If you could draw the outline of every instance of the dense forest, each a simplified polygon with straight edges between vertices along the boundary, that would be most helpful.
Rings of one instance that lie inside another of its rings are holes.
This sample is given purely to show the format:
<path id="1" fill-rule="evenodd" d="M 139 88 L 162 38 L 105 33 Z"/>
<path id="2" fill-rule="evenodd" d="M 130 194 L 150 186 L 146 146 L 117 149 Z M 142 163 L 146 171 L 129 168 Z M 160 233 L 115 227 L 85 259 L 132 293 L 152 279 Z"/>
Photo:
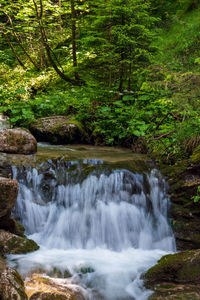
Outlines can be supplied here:
<path id="1" fill-rule="evenodd" d="M 198 0 L 106 0 L 73 0 L 69 1 L 59 0 L 2 0 L 0 8 L 0 75 L 0 111 L 9 116 L 13 126 L 29 127 L 30 123 L 39 118 L 54 115 L 68 115 L 73 120 L 81 123 L 88 135 L 88 142 L 100 145 L 116 145 L 131 146 L 137 150 L 157 153 L 171 164 L 190 155 L 200 140 L 200 97 L 200 29 L 200 8 Z"/>

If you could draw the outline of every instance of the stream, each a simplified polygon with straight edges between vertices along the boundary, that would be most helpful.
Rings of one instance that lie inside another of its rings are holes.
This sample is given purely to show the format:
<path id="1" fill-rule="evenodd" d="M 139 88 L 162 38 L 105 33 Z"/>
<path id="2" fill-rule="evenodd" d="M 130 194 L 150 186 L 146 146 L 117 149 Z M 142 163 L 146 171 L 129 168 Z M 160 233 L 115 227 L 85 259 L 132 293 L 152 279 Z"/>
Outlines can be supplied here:
<path id="1" fill-rule="evenodd" d="M 141 274 L 152 266 L 164 255 L 176 251 L 175 242 L 168 217 L 168 212 L 170 204 L 167 183 L 164 178 L 151 162 L 144 156 L 135 155 L 126 149 L 83 147 L 70 147 L 52 146 L 40 143 L 37 157 L 31 155 L 29 159 L 17 156 L 13 157 L 13 177 L 19 181 L 19 192 L 17 202 L 13 212 L 14 217 L 24 225 L 28 237 L 36 241 L 41 246 L 38 251 L 23 255 L 9 255 L 9 264 L 17 269 L 25 277 L 38 270 L 52 277 L 66 278 L 66 284 L 80 286 L 84 298 L 90 300 L 143 300 L 148 299 L 152 292 L 144 288 Z"/>

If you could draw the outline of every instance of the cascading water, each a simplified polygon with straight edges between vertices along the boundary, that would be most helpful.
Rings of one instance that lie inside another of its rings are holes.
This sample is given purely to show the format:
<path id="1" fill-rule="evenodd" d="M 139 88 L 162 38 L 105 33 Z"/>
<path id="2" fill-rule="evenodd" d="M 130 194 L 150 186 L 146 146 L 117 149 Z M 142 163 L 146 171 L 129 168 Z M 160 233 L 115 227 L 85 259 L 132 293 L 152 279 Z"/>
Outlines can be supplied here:
<path id="1" fill-rule="evenodd" d="M 154 169 L 148 174 L 136 174 L 124 169 L 113 170 L 110 166 L 105 166 L 101 160 L 90 160 L 66 162 L 61 160 L 55 162 L 49 161 L 43 164 L 37 169 L 30 167 L 13 167 L 13 175 L 20 183 L 19 193 L 17 203 L 13 213 L 18 220 L 25 226 L 27 234 L 41 246 L 40 250 L 31 254 L 16 256 L 11 256 L 11 261 L 16 264 L 21 273 L 25 274 L 34 269 L 41 268 L 47 273 L 56 268 L 63 274 L 71 274 L 72 282 L 77 283 L 88 290 L 87 299 L 101 299 L 110 300 L 147 299 L 151 292 L 144 289 L 140 277 L 142 273 L 154 264 L 163 255 L 175 250 L 175 244 L 173 236 L 167 217 L 169 202 L 166 183 L 158 171 Z"/>

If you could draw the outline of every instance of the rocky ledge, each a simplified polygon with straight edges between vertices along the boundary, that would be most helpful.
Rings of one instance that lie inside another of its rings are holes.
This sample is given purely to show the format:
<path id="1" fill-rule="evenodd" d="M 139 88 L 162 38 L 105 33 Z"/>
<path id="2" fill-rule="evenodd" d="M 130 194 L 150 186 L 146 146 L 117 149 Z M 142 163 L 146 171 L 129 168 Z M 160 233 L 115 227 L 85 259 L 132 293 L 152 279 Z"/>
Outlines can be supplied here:
<path id="1" fill-rule="evenodd" d="M 38 141 L 49 142 L 55 144 L 76 144 L 84 142 L 86 142 L 86 136 L 85 132 L 82 127 L 82 125 L 78 122 L 65 116 L 50 116 L 52 117 L 41 118 L 39 119 L 35 122 L 30 125 L 30 130 L 34 136 L 35 136 Z"/>

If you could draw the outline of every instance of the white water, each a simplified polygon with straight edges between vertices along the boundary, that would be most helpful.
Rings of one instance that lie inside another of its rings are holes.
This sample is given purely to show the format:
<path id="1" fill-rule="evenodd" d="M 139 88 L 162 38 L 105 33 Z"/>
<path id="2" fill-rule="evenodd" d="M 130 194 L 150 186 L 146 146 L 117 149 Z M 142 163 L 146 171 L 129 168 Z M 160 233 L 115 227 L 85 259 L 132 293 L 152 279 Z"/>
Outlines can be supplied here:
<path id="1" fill-rule="evenodd" d="M 38 170 L 30 168 L 13 169 L 14 178 L 18 179 L 20 183 L 20 189 L 16 207 L 14 213 L 21 221 L 25 227 L 30 238 L 34 239 L 41 247 L 39 251 L 29 254 L 9 257 L 13 264 L 17 266 L 21 274 L 26 274 L 31 270 L 41 268 L 50 274 L 55 268 L 65 275 L 66 271 L 72 275 L 71 282 L 78 284 L 88 290 L 88 299 L 123 300 L 135 299 L 140 300 L 148 299 L 151 292 L 144 289 L 140 276 L 143 272 L 156 263 L 161 256 L 175 250 L 174 238 L 167 219 L 167 215 L 169 203 L 165 181 L 156 169 L 147 175 L 134 174 L 127 170 L 109 170 L 101 167 L 102 161 L 69 162 L 65 163 L 58 161 L 56 165 L 51 162 L 43 166 Z M 83 171 L 83 164 L 99 164 L 87 177 Z"/>

